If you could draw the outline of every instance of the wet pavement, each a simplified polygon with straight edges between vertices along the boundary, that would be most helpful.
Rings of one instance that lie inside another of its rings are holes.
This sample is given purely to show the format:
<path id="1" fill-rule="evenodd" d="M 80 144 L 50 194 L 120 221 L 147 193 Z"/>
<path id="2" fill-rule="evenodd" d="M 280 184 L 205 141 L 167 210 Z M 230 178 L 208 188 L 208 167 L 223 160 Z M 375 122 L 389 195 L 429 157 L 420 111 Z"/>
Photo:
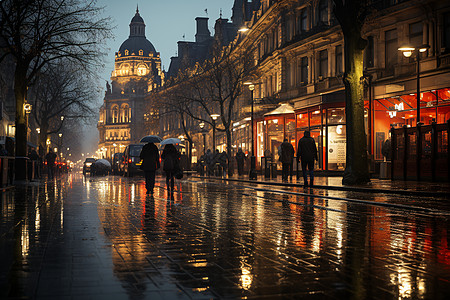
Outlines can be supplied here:
<path id="1" fill-rule="evenodd" d="M 318 178 L 316 189 L 305 189 L 300 185 L 230 181 L 192 177 L 177 181 L 175 194 L 168 195 L 163 178 L 158 177 L 154 197 L 146 196 L 143 177 L 125 178 L 117 176 L 84 177 L 79 174 L 69 174 L 53 182 L 42 181 L 19 185 L 12 189 L 1 192 L 0 221 L 0 298 L 17 299 L 250 299 L 448 299 L 450 295 L 449 205 L 445 185 L 434 186 L 437 195 L 388 193 L 389 189 L 421 192 L 426 190 L 380 182 L 368 188 L 387 189 L 384 193 L 368 193 L 364 189 L 342 190 L 325 189 L 325 182 L 338 182 L 339 178 Z"/>

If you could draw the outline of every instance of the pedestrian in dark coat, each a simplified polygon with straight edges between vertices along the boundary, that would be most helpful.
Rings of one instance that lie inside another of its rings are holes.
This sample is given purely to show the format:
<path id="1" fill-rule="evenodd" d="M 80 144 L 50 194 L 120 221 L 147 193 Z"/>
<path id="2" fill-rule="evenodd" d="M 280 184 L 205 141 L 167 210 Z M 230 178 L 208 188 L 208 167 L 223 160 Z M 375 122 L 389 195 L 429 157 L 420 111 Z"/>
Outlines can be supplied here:
<path id="1" fill-rule="evenodd" d="M 228 155 L 225 150 L 224 152 L 223 150 L 222 154 L 221 152 L 218 158 L 218 161 L 222 170 L 222 174 L 225 179 L 226 175 L 226 174 L 228 166 Z"/>
<path id="2" fill-rule="evenodd" d="M 176 172 L 180 170 L 179 161 L 181 155 L 173 144 L 167 144 L 164 148 L 161 158 L 164 160 L 163 170 L 165 171 L 166 177 L 166 183 L 169 193 L 173 193 L 174 187 L 174 176 Z"/>
<path id="3" fill-rule="evenodd" d="M 54 177 L 54 173 L 55 161 L 57 156 L 56 155 L 52 150 L 53 149 L 49 149 L 49 151 L 46 155 L 45 158 L 47 163 L 48 179 L 52 180 Z"/>
<path id="4" fill-rule="evenodd" d="M 284 139 L 284 140 L 280 147 L 280 159 L 282 163 L 282 180 L 287 180 L 289 175 L 291 180 L 292 180 L 292 175 L 293 161 L 295 152 L 294 148 L 290 142 L 289 143 L 287 139 Z"/>
<path id="5" fill-rule="evenodd" d="M 205 162 L 207 170 L 207 175 L 209 176 L 213 173 L 213 169 L 214 167 L 212 163 L 213 161 L 213 154 L 211 150 L 209 149 L 208 149 L 205 156 Z"/>
<path id="6" fill-rule="evenodd" d="M 318 160 L 317 148 L 314 139 L 310 135 L 310 131 L 305 131 L 304 136 L 300 139 L 298 143 L 297 154 L 297 164 L 301 158 L 301 163 L 304 181 L 304 185 L 308 187 L 307 172 L 308 167 L 310 178 L 310 185 L 313 186 L 314 182 L 314 162 Z"/>
<path id="7" fill-rule="evenodd" d="M 160 168 L 159 151 L 157 147 L 154 143 L 147 143 L 142 149 L 140 155 L 142 162 L 141 168 L 144 172 L 145 176 L 145 182 L 147 194 L 153 194 L 154 185 L 155 185 L 156 170 Z"/>
<path id="8" fill-rule="evenodd" d="M 237 163 L 238 173 L 239 176 L 243 175 L 244 164 L 245 160 L 245 155 L 241 148 L 239 148 L 237 153 L 236 154 L 236 159 Z"/>

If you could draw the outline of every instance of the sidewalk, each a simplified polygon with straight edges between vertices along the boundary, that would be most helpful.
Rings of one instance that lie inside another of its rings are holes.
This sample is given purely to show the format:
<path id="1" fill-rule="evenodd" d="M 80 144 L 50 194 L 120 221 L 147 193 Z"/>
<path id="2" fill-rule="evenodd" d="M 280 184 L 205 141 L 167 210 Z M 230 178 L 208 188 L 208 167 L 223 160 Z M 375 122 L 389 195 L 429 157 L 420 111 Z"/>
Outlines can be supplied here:
<path id="1" fill-rule="evenodd" d="M 387 193 L 404 195 L 433 196 L 446 198 L 450 198 L 450 183 L 446 182 L 423 182 L 413 181 L 391 180 L 389 179 L 385 180 L 374 178 L 368 184 L 347 186 L 342 184 L 342 176 L 323 176 L 320 174 L 316 174 L 314 181 L 314 188 L 319 189 L 323 189 L 349 191 L 365 192 L 370 193 Z M 281 180 L 281 175 L 276 176 L 276 178 L 266 178 L 258 173 L 258 180 L 249 180 L 248 175 L 241 175 L 243 176 L 234 175 L 225 179 L 225 180 L 252 183 L 259 183 L 268 185 L 283 186 L 303 187 L 303 179 L 300 175 L 299 179 L 294 175 L 291 180 L 285 181 Z M 219 180 L 224 180 L 223 178 L 213 176 L 209 177 L 205 176 L 199 176 L 197 173 L 192 175 L 199 178 L 205 178 Z"/>

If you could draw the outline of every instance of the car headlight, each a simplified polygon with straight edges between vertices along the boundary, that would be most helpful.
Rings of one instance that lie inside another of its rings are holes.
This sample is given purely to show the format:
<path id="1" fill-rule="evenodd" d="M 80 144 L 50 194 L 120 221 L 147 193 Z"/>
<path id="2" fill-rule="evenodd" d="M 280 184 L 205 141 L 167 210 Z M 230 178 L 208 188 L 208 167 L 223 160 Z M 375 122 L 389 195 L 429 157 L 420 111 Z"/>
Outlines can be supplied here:
<path id="1" fill-rule="evenodd" d="M 86 163 L 86 167 L 90 167 L 92 164 L 93 163 L 90 162 Z"/>

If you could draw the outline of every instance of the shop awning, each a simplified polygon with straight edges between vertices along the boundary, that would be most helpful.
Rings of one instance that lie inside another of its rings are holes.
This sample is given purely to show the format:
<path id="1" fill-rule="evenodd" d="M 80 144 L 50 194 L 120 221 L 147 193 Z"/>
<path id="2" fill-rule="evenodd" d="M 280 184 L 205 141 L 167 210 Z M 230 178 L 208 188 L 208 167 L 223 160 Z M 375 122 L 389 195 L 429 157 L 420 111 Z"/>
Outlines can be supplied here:
<path id="1" fill-rule="evenodd" d="M 265 114 L 263 115 L 266 116 L 278 115 L 287 114 L 294 114 L 294 110 L 292 106 L 289 104 L 281 104 L 279 107 L 272 111 Z"/>

